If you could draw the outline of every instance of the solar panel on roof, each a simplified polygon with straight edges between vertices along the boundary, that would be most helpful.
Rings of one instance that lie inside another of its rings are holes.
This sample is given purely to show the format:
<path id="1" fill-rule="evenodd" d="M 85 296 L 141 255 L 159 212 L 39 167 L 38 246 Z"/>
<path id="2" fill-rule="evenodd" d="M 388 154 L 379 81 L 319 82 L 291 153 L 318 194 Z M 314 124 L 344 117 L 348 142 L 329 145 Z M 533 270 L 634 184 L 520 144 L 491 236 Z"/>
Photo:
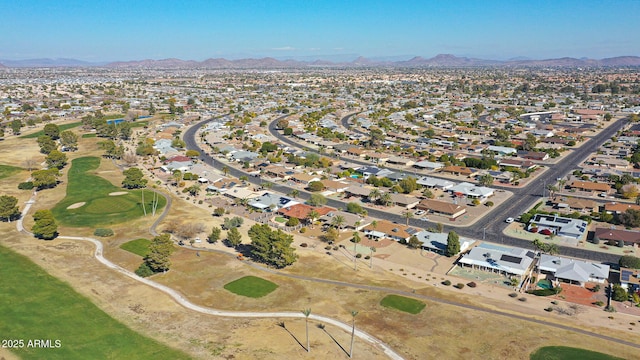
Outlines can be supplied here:
<path id="1" fill-rule="evenodd" d="M 632 276 L 633 272 L 626 270 L 622 270 L 621 273 L 621 280 L 624 281 L 629 281 L 631 276 Z"/>
<path id="2" fill-rule="evenodd" d="M 504 254 L 504 255 L 501 256 L 500 260 L 503 261 L 511 263 L 519 264 L 521 262 L 521 258 Z"/>

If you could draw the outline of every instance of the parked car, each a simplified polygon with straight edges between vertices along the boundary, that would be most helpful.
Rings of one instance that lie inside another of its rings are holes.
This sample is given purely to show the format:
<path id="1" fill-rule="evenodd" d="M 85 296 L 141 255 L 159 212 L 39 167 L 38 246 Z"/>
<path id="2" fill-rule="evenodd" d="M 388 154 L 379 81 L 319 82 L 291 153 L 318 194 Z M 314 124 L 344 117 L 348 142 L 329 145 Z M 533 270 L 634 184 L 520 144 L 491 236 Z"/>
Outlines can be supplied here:
<path id="1" fill-rule="evenodd" d="M 507 223 L 513 223 L 515 219 L 511 217 L 509 217 L 504 221 Z"/>
<path id="2" fill-rule="evenodd" d="M 424 210 L 417 210 L 416 212 L 415 210 L 415 215 L 418 216 L 422 215 L 426 213 Z"/>

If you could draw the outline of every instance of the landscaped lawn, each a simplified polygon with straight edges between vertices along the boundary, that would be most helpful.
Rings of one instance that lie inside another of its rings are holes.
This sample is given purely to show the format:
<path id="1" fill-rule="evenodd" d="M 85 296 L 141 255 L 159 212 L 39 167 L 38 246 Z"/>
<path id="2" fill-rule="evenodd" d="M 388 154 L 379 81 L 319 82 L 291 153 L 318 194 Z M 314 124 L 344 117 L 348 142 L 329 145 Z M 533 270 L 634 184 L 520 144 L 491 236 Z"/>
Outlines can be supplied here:
<path id="1" fill-rule="evenodd" d="M 93 138 L 97 137 L 97 134 L 95 133 L 86 133 L 81 136 L 81 138 Z"/>
<path id="2" fill-rule="evenodd" d="M 106 225 L 120 223 L 144 216 L 142 204 L 142 190 L 126 190 L 127 194 L 114 196 L 108 194 L 125 191 L 125 189 L 118 187 L 101 177 L 89 173 L 98 168 L 100 163 L 100 157 L 84 157 L 73 160 L 69 170 L 66 197 L 55 206 L 52 210 L 55 218 L 60 225 L 79 227 L 94 227 L 98 225 Z M 144 190 L 145 206 L 148 215 L 151 211 L 153 198 L 153 192 L 149 190 Z M 164 197 L 158 196 L 157 212 L 165 206 L 166 201 Z M 71 205 L 84 202 L 83 206 L 73 209 L 67 209 Z"/>
<path id="3" fill-rule="evenodd" d="M 83 122 L 73 122 L 73 123 L 58 125 L 60 132 L 73 128 L 77 127 L 83 124 L 81 123 Z M 40 129 L 40 131 L 30 134 L 22 136 L 19 137 L 22 138 L 26 138 L 24 139 L 32 138 L 36 138 L 40 136 L 44 135 L 44 131 Z"/>
<path id="4" fill-rule="evenodd" d="M 27 258 L 0 245 L 0 277 L 2 281 L 2 290 L 0 294 L 0 313 L 2 317 L 0 324 L 0 333 L 3 339 L 21 339 L 25 342 L 22 348 L 15 348 L 10 350 L 23 359 L 188 359 L 187 355 L 135 332 L 109 316 L 84 297 L 77 293 L 67 284 L 50 275 Z M 28 339 L 49 339 L 54 346 L 56 340 L 60 340 L 58 348 L 27 348 Z"/>
<path id="5" fill-rule="evenodd" d="M 13 175 L 23 170 L 22 168 L 12 166 L 8 165 L 0 165 L 0 179 L 2 179 Z"/>
<path id="6" fill-rule="evenodd" d="M 283 223 L 287 222 L 287 219 L 283 217 L 279 217 L 281 216 L 275 218 L 275 220 L 276 222 Z"/>
<path id="7" fill-rule="evenodd" d="M 530 355 L 530 360 L 572 360 L 576 359 L 583 360 L 622 360 L 624 359 L 605 354 L 583 349 L 560 346 L 549 346 L 540 348 Z"/>
<path id="8" fill-rule="evenodd" d="M 229 291 L 238 295 L 254 298 L 258 298 L 266 295 L 275 290 L 278 286 L 276 284 L 258 277 L 252 276 L 246 276 L 226 284 L 224 288 Z"/>
<path id="9" fill-rule="evenodd" d="M 144 258 L 149 252 L 149 246 L 152 242 L 150 240 L 143 238 L 139 238 L 141 239 L 136 239 L 122 244 L 120 247 L 122 249 L 138 255 Z"/>
<path id="10" fill-rule="evenodd" d="M 395 295 L 387 295 L 381 300 L 380 304 L 383 306 L 396 309 L 401 311 L 406 312 L 413 314 L 417 314 L 421 312 L 426 306 L 423 302 L 413 299 L 401 296 Z"/>

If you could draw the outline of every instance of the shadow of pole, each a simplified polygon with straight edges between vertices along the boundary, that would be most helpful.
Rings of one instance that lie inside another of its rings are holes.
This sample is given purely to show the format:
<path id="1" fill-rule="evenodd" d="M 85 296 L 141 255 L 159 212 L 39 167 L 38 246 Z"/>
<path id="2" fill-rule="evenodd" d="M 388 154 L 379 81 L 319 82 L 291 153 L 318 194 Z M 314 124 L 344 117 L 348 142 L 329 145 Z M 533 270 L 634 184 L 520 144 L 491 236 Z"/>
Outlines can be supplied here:
<path id="1" fill-rule="evenodd" d="M 317 327 L 324 331 L 340 348 L 348 357 L 349 355 L 349 353 L 336 339 L 329 333 L 327 331 L 324 324 L 318 324 Z"/>
<path id="2" fill-rule="evenodd" d="M 297 343 L 306 351 L 308 351 L 308 349 L 298 340 L 296 336 L 287 329 L 285 324 L 283 320 L 282 322 L 278 322 L 277 325 L 281 327 L 292 336 Z"/>

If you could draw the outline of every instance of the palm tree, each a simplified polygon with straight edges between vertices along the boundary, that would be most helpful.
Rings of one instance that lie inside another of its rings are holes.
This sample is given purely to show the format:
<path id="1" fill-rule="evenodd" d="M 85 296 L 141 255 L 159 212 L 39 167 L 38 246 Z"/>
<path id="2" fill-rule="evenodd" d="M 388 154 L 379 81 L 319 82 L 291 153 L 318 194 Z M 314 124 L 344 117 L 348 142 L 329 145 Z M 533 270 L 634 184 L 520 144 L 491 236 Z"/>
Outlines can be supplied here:
<path id="1" fill-rule="evenodd" d="M 307 343 L 307 351 L 310 352 L 309 334 L 308 331 L 308 319 L 311 313 L 311 309 L 309 308 L 302 310 L 302 312 L 305 316 L 306 335 Z"/>
<path id="2" fill-rule="evenodd" d="M 370 251 L 370 268 L 372 268 L 373 254 L 375 251 L 376 253 L 376 248 L 372 246 L 370 248 L 371 253 Z"/>
<path id="3" fill-rule="evenodd" d="M 224 166 L 222 169 L 223 174 L 226 176 L 228 175 L 229 171 L 230 171 L 228 166 Z"/>
<path id="4" fill-rule="evenodd" d="M 346 221 L 343 215 L 337 215 L 333 217 L 331 221 L 331 225 L 332 225 L 339 230 L 341 230 L 342 227 Z"/>
<path id="5" fill-rule="evenodd" d="M 320 215 L 316 210 L 312 210 L 307 214 L 307 218 L 310 223 L 311 227 L 312 225 L 312 228 L 315 222 L 320 216 Z"/>
<path id="6" fill-rule="evenodd" d="M 409 223 L 409 220 L 414 217 L 414 213 L 410 211 L 406 210 L 408 211 L 403 212 L 402 215 L 406 220 L 406 224 L 408 227 Z"/>
<path id="7" fill-rule="evenodd" d="M 354 231 L 352 237 L 351 241 L 354 242 L 354 254 L 357 250 L 357 245 L 360 241 L 361 243 L 361 238 L 358 231 Z"/>
<path id="8" fill-rule="evenodd" d="M 372 189 L 368 196 L 370 202 L 374 202 L 381 197 L 382 194 L 379 189 Z"/>
<path id="9" fill-rule="evenodd" d="M 288 194 L 294 198 L 296 198 L 299 194 L 299 190 L 295 189 L 294 189 Z"/>
<path id="10" fill-rule="evenodd" d="M 349 357 L 352 358 L 352 353 L 354 340 L 355 330 L 355 318 L 358 314 L 358 311 L 351 311 L 352 319 L 352 325 L 351 342 L 349 354 Z"/>
<path id="11" fill-rule="evenodd" d="M 390 193 L 386 192 L 381 195 L 379 199 L 380 203 L 385 206 L 390 206 L 388 205 L 392 202 Z"/>

